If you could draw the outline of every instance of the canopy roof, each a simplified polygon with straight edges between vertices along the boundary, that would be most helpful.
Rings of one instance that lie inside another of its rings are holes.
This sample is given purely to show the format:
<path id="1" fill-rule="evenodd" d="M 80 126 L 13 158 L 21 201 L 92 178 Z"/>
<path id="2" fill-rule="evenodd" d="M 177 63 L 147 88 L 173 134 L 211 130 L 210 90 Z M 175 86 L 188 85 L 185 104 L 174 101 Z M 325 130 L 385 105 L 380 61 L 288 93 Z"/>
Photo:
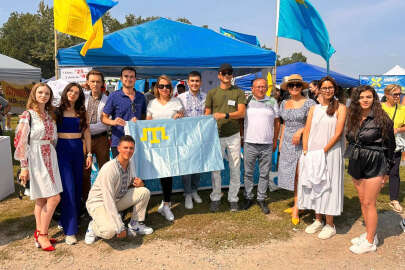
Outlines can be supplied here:
<path id="1" fill-rule="evenodd" d="M 293 74 L 299 74 L 303 77 L 303 81 L 310 82 L 313 80 L 319 80 L 327 75 L 326 69 L 318 66 L 301 62 L 290 64 L 277 67 L 277 75 L 276 84 L 281 84 L 284 77 Z M 330 70 L 329 75 L 336 80 L 337 84 L 345 88 L 359 86 L 359 80 Z M 251 74 L 237 78 L 235 84 L 242 89 L 246 90 L 250 90 L 251 85 L 252 81 L 256 78 L 262 77 L 262 72 Z"/>
<path id="2" fill-rule="evenodd" d="M 31 82 L 35 81 L 36 82 L 40 81 L 41 77 L 41 69 L 37 68 L 15 59 L 2 54 L 0 54 L 0 80 L 9 81 L 19 82 L 23 81 L 27 82 Z"/>
<path id="3" fill-rule="evenodd" d="M 398 65 L 395 66 L 391 69 L 385 73 L 383 74 L 386 75 L 405 75 L 405 69 L 401 67 Z"/>
<path id="4" fill-rule="evenodd" d="M 163 73 L 170 75 L 185 75 L 192 70 L 200 70 L 217 68 L 223 63 L 230 63 L 236 69 L 246 69 L 253 72 L 263 68 L 268 68 L 274 66 L 276 56 L 273 51 L 264 49 L 227 37 L 212 30 L 166 19 L 160 18 L 150 22 L 120 30 L 105 36 L 103 48 L 89 50 L 84 58 L 79 54 L 84 43 L 68 48 L 59 50 L 57 57 L 60 67 L 88 66 L 102 69 L 112 75 L 119 75 L 120 68 L 124 66 L 135 66 L 137 70 L 137 75 L 150 76 L 157 76 Z"/>

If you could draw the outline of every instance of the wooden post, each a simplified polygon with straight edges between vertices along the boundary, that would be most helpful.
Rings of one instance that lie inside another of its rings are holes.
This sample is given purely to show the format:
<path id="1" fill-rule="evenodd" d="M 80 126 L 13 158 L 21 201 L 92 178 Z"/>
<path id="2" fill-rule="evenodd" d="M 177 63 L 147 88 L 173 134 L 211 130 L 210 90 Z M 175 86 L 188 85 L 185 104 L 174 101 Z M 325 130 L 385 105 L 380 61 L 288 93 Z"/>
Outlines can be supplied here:
<path id="1" fill-rule="evenodd" d="M 273 69 L 273 77 L 272 75 L 273 83 L 273 87 L 276 87 L 277 71 L 277 65 L 278 47 L 278 31 L 279 13 L 280 4 L 279 1 L 281 0 L 277 0 L 276 3 L 276 20 L 275 27 L 276 25 L 275 38 L 275 48 L 276 58 L 275 65 Z"/>
<path id="2" fill-rule="evenodd" d="M 57 81 L 59 79 L 58 70 L 59 70 L 57 58 L 56 56 L 57 56 L 58 47 L 57 36 L 57 32 L 55 28 L 54 33 L 54 53 L 55 69 L 55 77 Z"/>

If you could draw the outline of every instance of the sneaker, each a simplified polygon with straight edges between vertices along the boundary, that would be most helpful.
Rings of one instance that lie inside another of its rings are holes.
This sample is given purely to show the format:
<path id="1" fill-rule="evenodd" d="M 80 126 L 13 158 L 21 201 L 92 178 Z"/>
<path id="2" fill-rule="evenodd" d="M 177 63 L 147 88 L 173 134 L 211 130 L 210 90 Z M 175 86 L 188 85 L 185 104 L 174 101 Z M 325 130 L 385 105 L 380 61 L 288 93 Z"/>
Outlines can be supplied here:
<path id="1" fill-rule="evenodd" d="M 359 236 L 352 239 L 351 238 L 351 243 L 354 245 L 356 245 L 360 243 L 362 241 L 366 239 L 367 234 L 366 232 L 364 233 Z M 374 240 L 373 244 L 377 246 L 379 242 L 378 239 L 377 234 L 375 234 Z"/>
<path id="2" fill-rule="evenodd" d="M 89 245 L 94 243 L 95 242 L 97 238 L 92 228 L 93 221 L 91 221 L 88 226 L 88 228 L 85 235 L 85 243 Z"/>
<path id="3" fill-rule="evenodd" d="M 128 235 L 132 236 L 136 236 L 137 234 L 142 235 L 147 235 L 152 234 L 154 230 L 152 228 L 148 227 L 142 222 L 133 222 L 135 223 L 134 225 L 128 224 Z"/>
<path id="4" fill-rule="evenodd" d="M 401 223 L 400 221 L 400 225 L 404 232 L 405 232 L 405 219 L 402 219 Z"/>
<path id="5" fill-rule="evenodd" d="M 321 221 L 317 220 L 315 220 L 312 224 L 306 227 L 305 232 L 309 234 L 313 234 L 321 230 L 322 230 L 323 226 L 323 223 Z"/>
<path id="6" fill-rule="evenodd" d="M 58 230 L 63 231 L 63 227 L 62 226 L 58 224 L 57 227 Z"/>
<path id="7" fill-rule="evenodd" d="M 230 202 L 230 210 L 231 212 L 235 212 L 239 211 L 239 209 L 238 202 Z"/>
<path id="8" fill-rule="evenodd" d="M 196 190 L 195 192 L 191 193 L 192 199 L 197 203 L 201 203 L 203 202 L 201 198 L 198 194 Z"/>
<path id="9" fill-rule="evenodd" d="M 352 245 L 349 249 L 351 251 L 356 254 L 364 254 L 362 253 L 372 252 L 376 251 L 376 246 L 375 244 L 371 244 L 365 239 L 361 241 L 356 245 Z"/>
<path id="10" fill-rule="evenodd" d="M 69 245 L 73 245 L 77 243 L 77 240 L 75 235 L 67 235 L 65 238 L 65 243 Z"/>
<path id="11" fill-rule="evenodd" d="M 266 204 L 265 200 L 257 200 L 257 202 L 259 206 L 260 207 L 262 212 L 267 215 L 268 214 L 270 213 L 270 209 L 268 207 L 267 202 Z"/>
<path id="12" fill-rule="evenodd" d="M 163 200 L 162 202 L 158 209 L 158 212 L 166 218 L 166 220 L 170 221 L 174 221 L 174 216 L 170 208 L 170 202 L 169 205 L 164 204 Z"/>
<path id="13" fill-rule="evenodd" d="M 220 200 L 216 201 L 211 201 L 210 206 L 210 211 L 213 212 L 218 212 L 219 210 L 220 204 Z"/>
<path id="14" fill-rule="evenodd" d="M 400 213 L 404 210 L 403 209 L 402 207 L 397 200 L 393 200 L 389 202 L 389 204 L 394 211 Z"/>
<path id="15" fill-rule="evenodd" d="M 320 233 L 318 234 L 318 238 L 325 240 L 330 238 L 336 234 L 336 230 L 334 225 L 333 227 L 327 224 L 322 228 L 322 229 Z"/>
<path id="16" fill-rule="evenodd" d="M 185 208 L 188 209 L 193 209 L 193 200 L 191 195 L 185 195 Z"/>
<path id="17" fill-rule="evenodd" d="M 245 199 L 245 202 L 243 206 L 243 210 L 248 210 L 254 203 L 252 199 Z"/>

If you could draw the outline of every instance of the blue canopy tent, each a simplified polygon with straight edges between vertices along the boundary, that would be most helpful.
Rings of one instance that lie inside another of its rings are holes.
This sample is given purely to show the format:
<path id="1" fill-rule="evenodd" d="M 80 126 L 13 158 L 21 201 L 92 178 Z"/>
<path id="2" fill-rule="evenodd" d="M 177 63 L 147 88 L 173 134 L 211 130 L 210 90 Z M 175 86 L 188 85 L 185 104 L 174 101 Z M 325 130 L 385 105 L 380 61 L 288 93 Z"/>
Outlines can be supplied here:
<path id="1" fill-rule="evenodd" d="M 288 76 L 292 74 L 300 74 L 306 82 L 310 82 L 313 80 L 319 80 L 327 75 L 326 69 L 318 66 L 301 62 L 290 64 L 277 67 L 277 75 L 276 84 L 281 84 L 283 77 Z M 330 70 L 329 75 L 335 79 L 338 85 L 342 86 L 343 88 L 354 87 L 359 85 L 359 80 Z M 252 81 L 256 78 L 262 77 L 262 72 L 257 73 L 249 74 L 245 76 L 237 78 L 234 83 L 244 90 L 250 90 L 251 85 Z"/>
<path id="2" fill-rule="evenodd" d="M 110 75 L 118 75 L 122 66 L 136 66 L 138 77 L 154 77 L 165 74 L 175 77 L 184 77 L 192 70 L 202 70 L 218 68 L 223 63 L 230 63 L 235 69 L 235 74 L 245 74 L 274 67 L 276 56 L 273 51 L 267 50 L 227 37 L 212 30 L 166 19 L 160 18 L 150 22 L 120 30 L 105 36 L 103 48 L 89 50 L 84 58 L 79 54 L 84 43 L 68 48 L 58 50 L 57 60 L 60 67 L 90 66 L 101 70 Z"/>

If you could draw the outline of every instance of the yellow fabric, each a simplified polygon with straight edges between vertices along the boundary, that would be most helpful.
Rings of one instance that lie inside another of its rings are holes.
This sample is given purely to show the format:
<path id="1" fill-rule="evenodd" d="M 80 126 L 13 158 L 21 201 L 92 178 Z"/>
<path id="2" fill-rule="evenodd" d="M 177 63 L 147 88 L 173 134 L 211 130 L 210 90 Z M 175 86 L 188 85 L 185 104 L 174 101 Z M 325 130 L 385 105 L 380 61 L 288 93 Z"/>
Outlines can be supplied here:
<path id="1" fill-rule="evenodd" d="M 267 96 L 271 96 L 271 94 L 273 86 L 272 76 L 270 72 L 268 72 L 267 77 L 268 89 L 266 93 Z"/>
<path id="2" fill-rule="evenodd" d="M 92 23 L 90 10 L 85 0 L 54 0 L 54 26 L 57 31 L 87 40 L 80 53 L 84 56 L 88 49 L 101 48 L 103 44 L 103 28 L 101 18 L 92 26 Z"/>
<path id="3" fill-rule="evenodd" d="M 399 128 L 405 125 L 405 106 L 398 104 L 398 108 L 395 116 L 394 123 L 394 128 Z M 386 103 L 382 103 L 382 106 L 383 110 L 387 113 L 390 118 L 391 119 L 392 119 L 395 111 L 395 106 L 391 107 L 389 105 L 388 107 Z"/>

